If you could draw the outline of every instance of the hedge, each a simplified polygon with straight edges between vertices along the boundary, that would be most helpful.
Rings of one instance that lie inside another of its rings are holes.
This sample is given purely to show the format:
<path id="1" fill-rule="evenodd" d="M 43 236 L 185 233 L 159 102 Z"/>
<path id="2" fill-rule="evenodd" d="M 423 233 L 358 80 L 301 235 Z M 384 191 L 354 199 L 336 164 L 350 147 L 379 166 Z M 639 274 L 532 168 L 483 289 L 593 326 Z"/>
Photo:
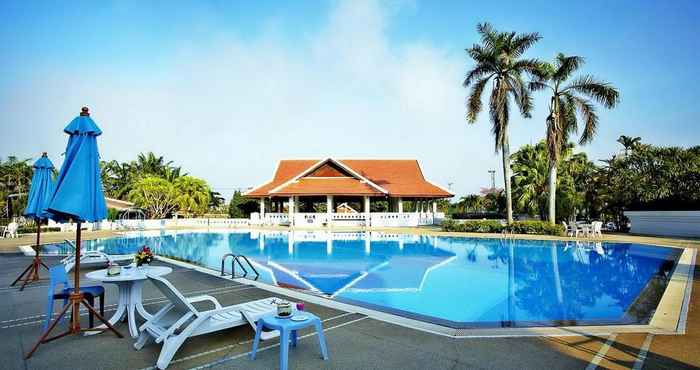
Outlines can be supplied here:
<path id="1" fill-rule="evenodd" d="M 22 226 L 18 228 L 17 232 L 23 234 L 36 233 L 36 226 Z M 48 227 L 42 227 L 42 233 L 45 232 L 56 232 L 61 231 L 61 227 L 52 227 L 46 228 Z"/>
<path id="2" fill-rule="evenodd" d="M 564 234 L 564 230 L 563 225 L 552 225 L 548 222 L 544 221 L 516 221 L 509 225 L 505 225 L 498 221 L 492 220 L 472 220 L 460 222 L 449 219 L 443 221 L 442 226 L 443 231 L 460 232 L 491 233 L 500 233 L 504 231 L 520 234 L 545 235 L 550 235 L 559 236 Z"/>

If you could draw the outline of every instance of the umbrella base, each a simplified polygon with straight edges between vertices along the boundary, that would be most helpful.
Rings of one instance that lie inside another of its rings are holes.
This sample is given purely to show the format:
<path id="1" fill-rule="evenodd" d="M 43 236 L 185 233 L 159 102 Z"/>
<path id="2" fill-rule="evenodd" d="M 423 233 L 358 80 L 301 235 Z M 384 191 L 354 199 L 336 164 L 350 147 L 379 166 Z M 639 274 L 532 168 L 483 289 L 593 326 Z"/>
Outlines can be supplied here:
<path id="1" fill-rule="evenodd" d="M 112 331 L 118 338 L 123 338 L 123 335 L 120 333 L 84 299 L 83 294 L 81 292 L 70 294 L 69 301 L 62 309 L 60 313 L 52 322 L 46 331 L 45 331 L 31 350 L 24 358 L 29 359 L 38 348 L 42 344 L 58 339 L 71 334 L 77 334 L 86 331 L 97 331 L 93 328 L 82 329 L 80 325 L 80 306 L 83 305 L 86 309 L 97 317 L 107 328 L 102 331 Z M 71 316 L 67 331 L 52 337 L 49 336 L 58 323 L 69 310 Z"/>
<path id="2" fill-rule="evenodd" d="M 23 281 L 19 291 L 23 291 L 26 285 L 30 283 L 40 281 L 39 271 L 42 266 L 48 270 L 50 269 L 41 260 L 37 254 L 33 259 L 29 266 L 22 272 L 10 286 L 15 286 L 19 281 Z"/>

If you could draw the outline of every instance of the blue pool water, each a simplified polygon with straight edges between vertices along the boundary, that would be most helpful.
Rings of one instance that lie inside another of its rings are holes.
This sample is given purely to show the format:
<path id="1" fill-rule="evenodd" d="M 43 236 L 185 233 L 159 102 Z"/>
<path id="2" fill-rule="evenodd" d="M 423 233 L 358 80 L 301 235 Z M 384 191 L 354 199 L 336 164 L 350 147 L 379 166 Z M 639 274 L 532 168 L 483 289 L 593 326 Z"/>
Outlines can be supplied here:
<path id="1" fill-rule="evenodd" d="M 264 282 L 289 287 L 306 289 L 339 300 L 454 327 L 476 327 L 647 323 L 659 300 L 679 254 L 677 249 L 647 245 L 611 243 L 586 243 L 404 235 L 377 233 L 279 232 L 232 231 L 228 232 L 158 232 L 85 242 L 86 248 L 112 254 L 130 254 L 141 246 L 148 245 L 159 255 L 175 257 L 218 270 L 225 253 L 243 254 L 253 261 Z M 68 253 L 66 245 L 45 245 L 45 253 Z"/>

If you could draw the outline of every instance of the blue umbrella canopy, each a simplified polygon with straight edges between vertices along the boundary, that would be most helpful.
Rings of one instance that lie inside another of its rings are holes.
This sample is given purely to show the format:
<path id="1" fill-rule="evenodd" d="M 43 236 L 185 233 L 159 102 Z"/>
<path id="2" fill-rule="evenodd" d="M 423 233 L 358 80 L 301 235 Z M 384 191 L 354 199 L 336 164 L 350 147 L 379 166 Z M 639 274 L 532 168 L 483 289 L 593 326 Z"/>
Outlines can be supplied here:
<path id="1" fill-rule="evenodd" d="M 95 222 L 106 218 L 107 213 L 100 175 L 99 156 L 96 139 L 102 132 L 89 115 L 88 109 L 84 107 L 81 113 L 66 126 L 64 132 L 70 135 L 65 154 L 65 158 L 56 181 L 56 186 L 49 207 L 51 218 L 57 221 L 64 221 L 71 220 L 81 222 Z"/>
<path id="2" fill-rule="evenodd" d="M 52 178 L 52 174 L 54 166 L 48 158 L 46 153 L 43 154 L 33 165 L 34 171 L 31 183 L 27 206 L 24 212 L 25 216 L 36 219 L 46 219 L 51 216 L 47 211 L 51 197 L 54 191 L 54 183 Z"/>

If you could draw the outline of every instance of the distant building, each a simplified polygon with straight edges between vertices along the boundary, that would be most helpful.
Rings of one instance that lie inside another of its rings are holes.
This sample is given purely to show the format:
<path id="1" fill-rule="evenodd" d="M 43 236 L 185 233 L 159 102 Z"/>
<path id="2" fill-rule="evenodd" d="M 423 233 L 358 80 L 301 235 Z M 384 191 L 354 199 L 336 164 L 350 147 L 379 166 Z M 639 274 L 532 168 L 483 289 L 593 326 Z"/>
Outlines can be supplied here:
<path id="1" fill-rule="evenodd" d="M 280 160 L 273 179 L 244 193 L 245 197 L 260 199 L 260 213 L 255 216 L 263 223 L 289 223 L 293 225 L 351 223 L 375 226 L 415 226 L 420 224 L 433 223 L 437 212 L 436 200 L 453 197 L 452 193 L 443 187 L 426 179 L 417 160 L 371 159 L 338 159 L 329 158 L 321 160 Z M 326 203 L 326 212 L 300 212 L 300 204 Z M 371 202 L 386 201 L 390 212 L 374 213 L 370 212 Z M 413 212 L 404 217 L 403 205 L 404 201 L 411 201 L 416 205 Z M 358 213 L 354 216 L 338 209 L 343 203 Z M 350 204 L 361 205 L 362 211 L 358 212 Z M 388 225 L 382 219 L 389 220 L 394 219 Z"/>

